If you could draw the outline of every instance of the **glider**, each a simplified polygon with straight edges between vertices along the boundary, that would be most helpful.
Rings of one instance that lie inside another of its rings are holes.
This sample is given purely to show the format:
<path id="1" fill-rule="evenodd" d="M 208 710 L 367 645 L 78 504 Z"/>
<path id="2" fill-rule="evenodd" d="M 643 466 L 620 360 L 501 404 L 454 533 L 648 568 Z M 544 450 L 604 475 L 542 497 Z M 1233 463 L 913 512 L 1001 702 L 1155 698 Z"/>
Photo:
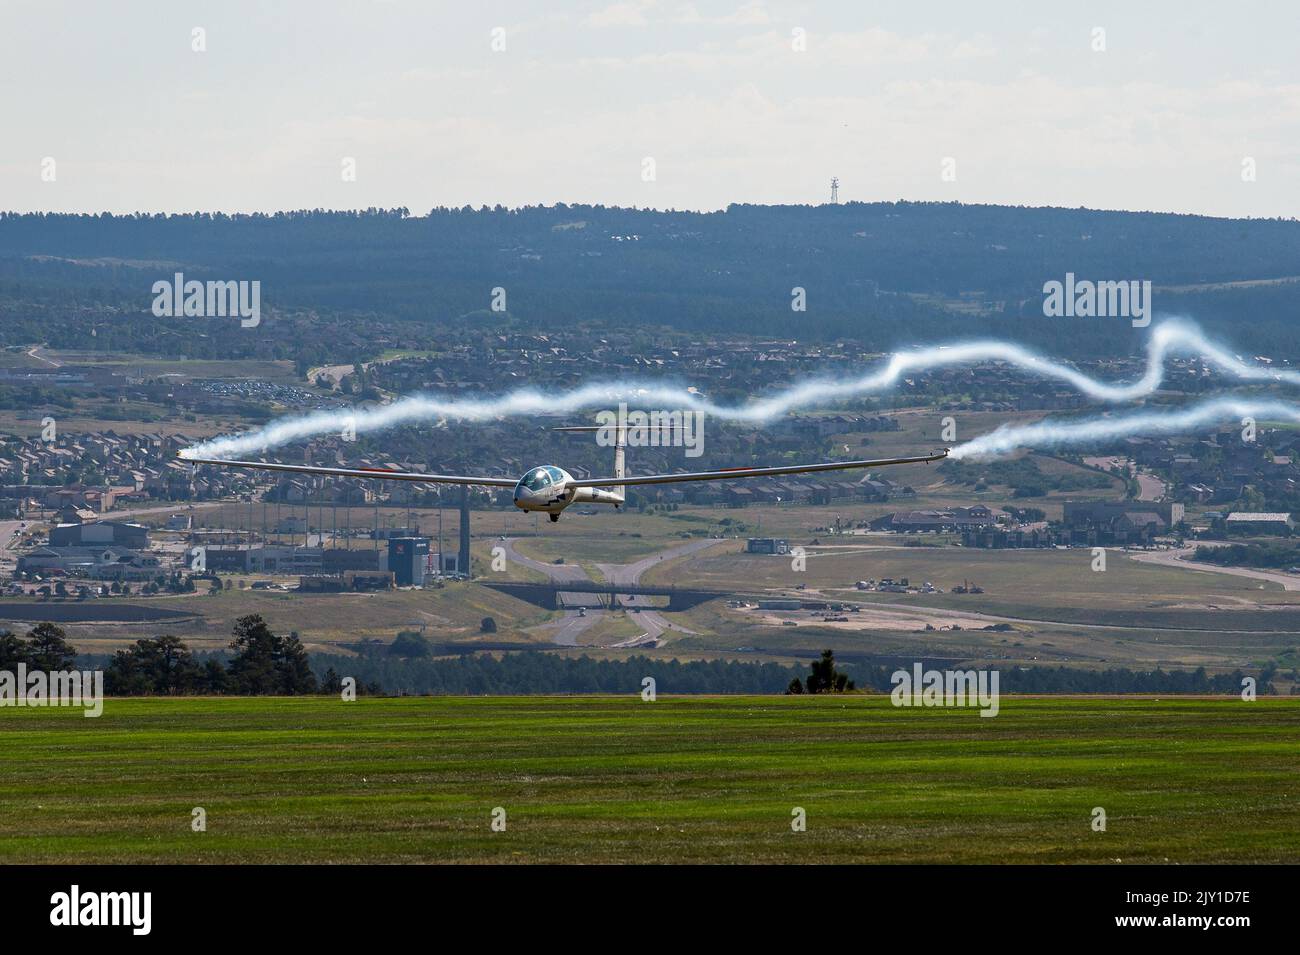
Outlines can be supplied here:
<path id="1" fill-rule="evenodd" d="M 945 458 L 949 449 L 943 448 L 923 456 L 868 460 L 836 461 L 822 463 L 757 467 L 742 467 L 718 470 L 631 476 L 625 473 L 626 433 L 620 429 L 616 441 L 612 476 L 580 479 L 554 464 L 532 467 L 519 479 L 458 475 L 436 474 L 376 468 L 351 468 L 181 457 L 185 463 L 233 468 L 300 473 L 312 475 L 512 488 L 514 505 L 521 510 L 547 512 L 552 522 L 557 521 L 564 509 L 574 504 L 610 504 L 619 509 L 625 502 L 625 487 L 632 486 L 718 480 L 729 480 L 858 469 L 931 462 Z M 565 432 L 599 431 L 598 426 L 573 426 L 552 429 Z"/>

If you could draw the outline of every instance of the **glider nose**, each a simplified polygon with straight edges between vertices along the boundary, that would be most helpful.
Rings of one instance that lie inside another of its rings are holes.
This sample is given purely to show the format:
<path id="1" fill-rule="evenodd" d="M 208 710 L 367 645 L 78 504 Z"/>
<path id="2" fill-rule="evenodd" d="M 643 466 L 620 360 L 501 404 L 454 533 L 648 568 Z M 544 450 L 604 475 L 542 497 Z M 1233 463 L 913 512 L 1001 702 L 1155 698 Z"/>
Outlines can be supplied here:
<path id="1" fill-rule="evenodd" d="M 523 502 L 528 492 L 524 485 L 522 478 L 515 486 L 513 490 L 513 503 L 518 508 L 524 508 Z"/>

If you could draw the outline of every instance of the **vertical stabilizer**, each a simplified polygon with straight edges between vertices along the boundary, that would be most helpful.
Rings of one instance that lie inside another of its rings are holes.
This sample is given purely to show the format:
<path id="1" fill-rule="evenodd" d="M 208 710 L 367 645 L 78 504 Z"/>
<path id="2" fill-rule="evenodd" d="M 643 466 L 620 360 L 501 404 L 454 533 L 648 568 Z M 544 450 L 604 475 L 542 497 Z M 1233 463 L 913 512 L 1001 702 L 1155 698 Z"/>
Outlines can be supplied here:
<path id="1" fill-rule="evenodd" d="M 615 447 L 614 469 L 613 476 L 622 479 L 625 475 L 625 460 L 626 428 L 620 427 L 617 431 L 617 437 Z M 625 500 L 625 487 L 620 484 L 609 489 L 621 500 Z"/>

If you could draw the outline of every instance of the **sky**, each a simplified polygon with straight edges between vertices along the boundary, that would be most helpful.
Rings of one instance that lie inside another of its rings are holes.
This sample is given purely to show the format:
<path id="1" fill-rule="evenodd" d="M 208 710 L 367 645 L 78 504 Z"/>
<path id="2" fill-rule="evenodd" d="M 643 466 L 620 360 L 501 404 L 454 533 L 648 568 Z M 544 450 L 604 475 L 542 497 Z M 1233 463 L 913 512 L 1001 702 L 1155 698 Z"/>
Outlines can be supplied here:
<path id="1" fill-rule="evenodd" d="M 838 176 L 840 201 L 921 200 L 1167 211 L 1225 216 L 1300 216 L 1300 5 L 1293 2 L 811 2 L 631 0 L 616 2 L 332 2 L 0 0 L 0 209 L 115 213 L 399 207 L 420 215 L 435 206 L 581 203 L 712 211 L 734 203 L 822 203 Z"/>

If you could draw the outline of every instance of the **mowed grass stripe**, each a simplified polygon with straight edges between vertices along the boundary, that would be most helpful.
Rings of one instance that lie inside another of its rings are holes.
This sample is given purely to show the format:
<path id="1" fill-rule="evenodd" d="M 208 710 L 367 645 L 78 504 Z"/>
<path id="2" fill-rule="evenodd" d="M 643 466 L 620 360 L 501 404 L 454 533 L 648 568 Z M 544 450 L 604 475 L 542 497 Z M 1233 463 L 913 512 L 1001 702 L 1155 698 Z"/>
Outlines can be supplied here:
<path id="1" fill-rule="evenodd" d="M 894 862 L 1299 861 L 1300 850 L 1300 699 L 1239 700 L 1003 697 L 1000 715 L 982 719 L 977 709 L 894 708 L 886 697 L 662 697 L 649 704 L 633 697 L 360 699 L 109 699 L 101 719 L 85 719 L 78 710 L 0 709 L 0 859 L 7 861 L 361 862 L 782 861 Z M 208 810 L 208 832 L 192 833 L 189 814 L 196 805 Z M 791 832 L 791 808 L 807 810 L 808 831 Z M 507 831 L 490 831 L 490 812 L 505 807 Z M 1094 806 L 1107 810 L 1107 832 L 1091 831 Z"/>

